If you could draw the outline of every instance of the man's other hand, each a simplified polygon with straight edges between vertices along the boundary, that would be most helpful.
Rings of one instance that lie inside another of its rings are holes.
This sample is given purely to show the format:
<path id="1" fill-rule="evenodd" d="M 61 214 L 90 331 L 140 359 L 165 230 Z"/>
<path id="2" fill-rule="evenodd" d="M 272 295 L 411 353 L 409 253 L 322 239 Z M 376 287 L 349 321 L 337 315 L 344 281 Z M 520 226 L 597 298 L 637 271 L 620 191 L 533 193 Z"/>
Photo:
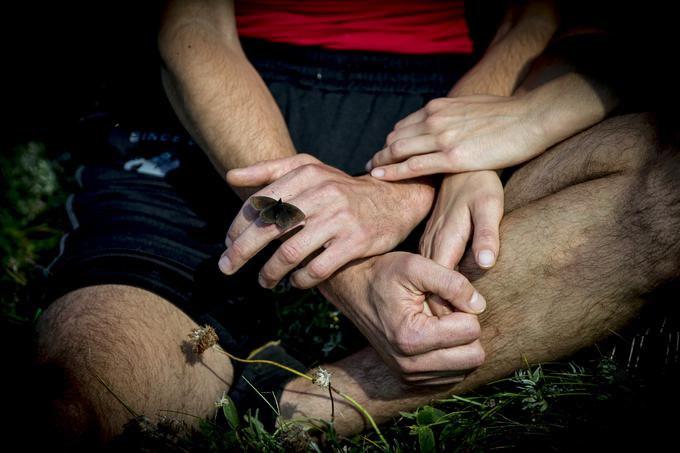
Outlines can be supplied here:
<path id="1" fill-rule="evenodd" d="M 479 340 L 481 329 L 476 315 L 485 309 L 486 303 L 483 297 L 463 275 L 416 254 L 393 252 L 366 260 L 343 269 L 333 281 L 319 286 L 322 293 L 353 321 L 388 365 L 404 382 L 414 385 L 434 385 L 455 383 L 462 380 L 466 374 L 483 363 L 485 356 Z M 442 316 L 433 316 L 425 303 L 426 297 L 432 293 L 453 306 L 456 311 Z"/>

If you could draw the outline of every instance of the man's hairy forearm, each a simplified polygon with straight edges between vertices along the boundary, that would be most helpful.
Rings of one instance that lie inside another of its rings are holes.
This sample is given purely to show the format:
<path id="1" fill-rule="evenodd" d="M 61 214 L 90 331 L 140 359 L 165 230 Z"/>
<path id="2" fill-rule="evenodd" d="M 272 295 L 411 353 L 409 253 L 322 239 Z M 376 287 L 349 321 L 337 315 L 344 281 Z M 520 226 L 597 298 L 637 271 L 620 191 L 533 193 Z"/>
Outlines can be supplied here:
<path id="1" fill-rule="evenodd" d="M 191 2 L 183 1 L 170 4 L 166 12 L 159 36 L 159 48 L 163 62 L 163 80 L 169 99 L 183 124 L 207 154 L 218 171 L 224 174 L 227 170 L 253 164 L 264 160 L 294 155 L 295 151 L 281 113 L 263 81 L 244 55 L 237 37 L 231 4 L 212 5 L 208 2 Z"/>

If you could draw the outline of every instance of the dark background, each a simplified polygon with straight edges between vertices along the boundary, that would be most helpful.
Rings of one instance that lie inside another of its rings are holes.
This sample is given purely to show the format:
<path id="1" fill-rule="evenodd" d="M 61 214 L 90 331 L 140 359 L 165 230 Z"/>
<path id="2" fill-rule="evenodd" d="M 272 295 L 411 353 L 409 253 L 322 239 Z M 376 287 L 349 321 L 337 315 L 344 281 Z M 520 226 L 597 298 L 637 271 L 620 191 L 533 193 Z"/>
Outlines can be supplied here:
<path id="1" fill-rule="evenodd" d="M 3 12 L 2 42 L 4 50 L 2 76 L 3 142 L 62 138 L 66 136 L 65 129 L 73 126 L 81 115 L 100 110 L 124 110 L 141 116 L 167 106 L 160 85 L 160 64 L 157 56 L 156 37 L 161 1 L 112 1 L 106 0 L 90 2 L 11 2 Z"/>

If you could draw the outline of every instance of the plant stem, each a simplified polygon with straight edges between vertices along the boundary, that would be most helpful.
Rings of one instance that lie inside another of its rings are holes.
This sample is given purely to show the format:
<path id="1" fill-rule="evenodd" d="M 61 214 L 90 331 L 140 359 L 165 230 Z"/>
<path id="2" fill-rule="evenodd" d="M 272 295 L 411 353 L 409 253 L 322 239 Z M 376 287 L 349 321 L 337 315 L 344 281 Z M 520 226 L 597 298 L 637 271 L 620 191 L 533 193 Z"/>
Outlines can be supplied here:
<path id="1" fill-rule="evenodd" d="M 216 348 L 218 351 L 226 355 L 231 359 L 239 362 L 248 363 L 259 363 L 273 365 L 295 374 L 300 377 L 304 378 L 310 381 L 314 381 L 312 377 L 306 374 L 282 364 L 272 361 L 264 359 L 245 359 L 239 358 L 233 355 L 221 348 L 217 347 Z"/>
<path id="2" fill-rule="evenodd" d="M 371 415 L 356 401 L 348 395 L 335 389 L 334 387 L 330 386 L 331 389 L 348 401 L 354 405 L 367 419 L 375 431 L 386 448 L 389 446 Z"/>
<path id="3" fill-rule="evenodd" d="M 263 359 L 242 359 L 231 354 L 218 346 L 214 349 L 224 354 L 233 360 L 244 363 L 258 363 L 267 364 L 278 367 L 310 381 L 313 382 L 313 378 L 306 374 L 277 362 Z M 362 413 L 377 434 L 384 446 L 386 450 L 389 445 L 372 417 L 358 402 L 348 395 L 329 385 L 329 393 L 332 390 L 349 402 L 358 410 Z M 332 395 L 331 394 L 332 412 L 334 412 L 334 407 Z"/>
<path id="4" fill-rule="evenodd" d="M 99 375 L 95 373 L 95 377 L 118 402 L 135 418 L 140 415 L 134 411 L 131 407 L 116 394 L 113 390 Z"/>

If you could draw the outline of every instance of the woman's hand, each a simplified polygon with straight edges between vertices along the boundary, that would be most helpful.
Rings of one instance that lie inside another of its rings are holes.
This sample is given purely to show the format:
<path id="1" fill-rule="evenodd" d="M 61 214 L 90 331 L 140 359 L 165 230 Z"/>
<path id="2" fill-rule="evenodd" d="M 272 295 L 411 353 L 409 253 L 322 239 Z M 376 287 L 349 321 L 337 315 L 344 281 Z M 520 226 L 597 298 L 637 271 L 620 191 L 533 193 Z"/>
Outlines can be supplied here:
<path id="1" fill-rule="evenodd" d="M 392 181 L 439 173 L 454 173 L 477 170 L 501 169 L 527 160 L 544 151 L 549 142 L 541 126 L 540 110 L 534 108 L 529 96 L 506 97 L 482 95 L 474 95 L 451 98 L 440 98 L 429 102 L 426 106 L 401 120 L 387 137 L 385 148 L 377 153 L 367 164 L 367 170 L 371 170 L 371 175 L 379 179 Z"/>
<path id="2" fill-rule="evenodd" d="M 449 175 L 444 178 L 432 213 L 420 241 L 420 251 L 422 255 L 446 267 L 454 268 L 462 257 L 469 240 L 472 236 L 472 251 L 476 262 L 482 268 L 489 268 L 494 265 L 499 253 L 499 226 L 503 215 L 504 201 L 503 187 L 495 171 L 478 171 Z"/>
<path id="3" fill-rule="evenodd" d="M 486 270 L 494 265 L 499 253 L 499 226 L 503 214 L 504 194 L 502 185 L 496 173 L 492 171 L 478 171 L 449 175 L 443 179 L 436 203 L 420 242 L 420 251 L 422 255 L 448 268 L 456 268 L 464 253 L 472 236 L 472 252 L 477 265 Z M 427 308 L 437 316 L 446 316 L 454 312 L 454 306 L 433 293 L 427 299 Z"/>

